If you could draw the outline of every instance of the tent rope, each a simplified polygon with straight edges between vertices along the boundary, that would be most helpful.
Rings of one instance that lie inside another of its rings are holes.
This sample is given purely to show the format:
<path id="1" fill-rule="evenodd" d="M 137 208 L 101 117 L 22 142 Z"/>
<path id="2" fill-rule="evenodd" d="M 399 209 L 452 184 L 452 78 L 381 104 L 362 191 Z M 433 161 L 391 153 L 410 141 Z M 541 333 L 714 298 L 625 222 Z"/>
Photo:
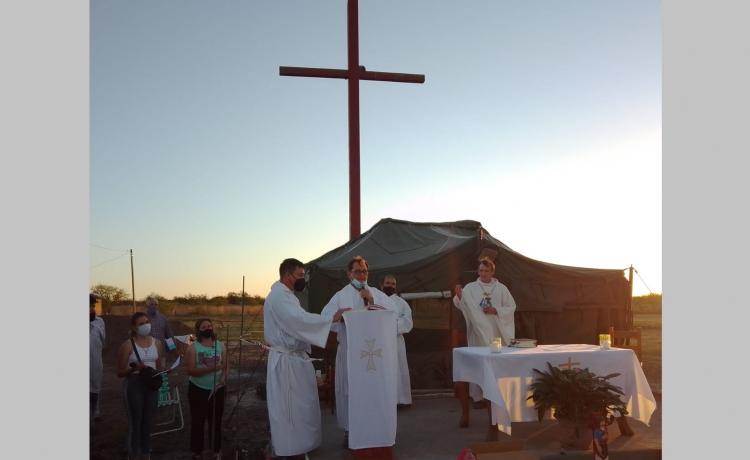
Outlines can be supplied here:
<path id="1" fill-rule="evenodd" d="M 653 294 L 653 292 L 646 283 L 640 275 L 637 269 L 634 268 L 635 273 L 648 290 L 650 294 Z"/>

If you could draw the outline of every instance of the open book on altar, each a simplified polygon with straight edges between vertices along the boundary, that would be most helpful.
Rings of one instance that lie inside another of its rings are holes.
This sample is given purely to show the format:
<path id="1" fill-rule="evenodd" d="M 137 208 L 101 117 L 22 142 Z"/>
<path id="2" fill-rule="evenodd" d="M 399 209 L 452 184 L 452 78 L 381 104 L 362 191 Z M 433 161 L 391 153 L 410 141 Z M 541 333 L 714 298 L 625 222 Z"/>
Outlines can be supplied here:
<path id="1" fill-rule="evenodd" d="M 347 328 L 348 407 L 349 421 L 349 448 L 356 449 L 391 446 L 395 444 L 397 415 L 397 390 L 398 368 L 397 345 L 397 316 L 395 312 L 383 309 L 375 309 L 364 311 L 352 311 L 345 313 L 343 317 Z"/>

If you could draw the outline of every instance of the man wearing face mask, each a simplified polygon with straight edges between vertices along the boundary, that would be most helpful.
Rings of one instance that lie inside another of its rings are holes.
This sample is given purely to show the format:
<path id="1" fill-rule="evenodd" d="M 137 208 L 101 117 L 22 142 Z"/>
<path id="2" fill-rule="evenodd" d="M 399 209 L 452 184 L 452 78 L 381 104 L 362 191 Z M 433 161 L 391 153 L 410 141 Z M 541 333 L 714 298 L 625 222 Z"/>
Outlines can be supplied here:
<path id="1" fill-rule="evenodd" d="M 154 297 L 149 296 L 146 300 L 146 312 L 149 318 L 151 326 L 151 331 L 150 335 L 163 343 L 168 351 L 173 351 L 175 348 L 173 338 L 172 340 L 173 334 L 167 318 L 159 311 L 158 307 L 159 301 Z"/>
<path id="2" fill-rule="evenodd" d="M 393 303 L 397 314 L 397 321 L 398 335 L 397 339 L 398 359 L 398 407 L 409 407 L 412 403 L 410 381 L 410 377 L 403 334 L 410 332 L 413 327 L 412 313 L 409 304 L 402 298 L 396 294 L 397 281 L 394 275 L 388 274 L 383 279 L 381 285 L 381 289 L 390 299 Z"/>
<path id="3" fill-rule="evenodd" d="M 269 349 L 267 365 L 267 401 L 273 450 L 277 458 L 299 459 L 304 460 L 306 453 L 318 447 L 322 439 L 321 418 L 317 385 L 314 368 L 308 354 L 311 350 L 311 344 L 324 348 L 333 322 L 340 322 L 346 309 L 339 309 L 329 317 L 307 312 L 301 306 L 294 292 L 301 292 L 305 287 L 305 275 L 304 264 L 296 259 L 285 259 L 279 267 L 280 280 L 273 284 L 264 304 L 264 336 Z"/>
<path id="4" fill-rule="evenodd" d="M 90 294 L 90 323 L 89 327 L 90 333 L 90 356 L 89 360 L 90 366 L 90 420 L 93 420 L 98 414 L 98 399 L 101 388 L 103 369 L 102 352 L 105 341 L 105 324 L 102 318 L 96 316 L 96 308 L 97 296 L 94 294 Z"/>
<path id="5" fill-rule="evenodd" d="M 347 285 L 335 294 L 321 312 L 322 316 L 330 318 L 341 309 L 364 310 L 371 308 L 383 308 L 395 311 L 396 309 L 389 297 L 378 289 L 367 285 L 367 280 L 369 271 L 367 262 L 362 256 L 356 256 L 349 261 L 347 268 L 347 275 L 350 281 Z M 347 341 L 346 328 L 344 322 L 337 322 L 332 325 L 331 330 L 337 333 L 338 344 L 336 357 L 335 390 L 337 420 L 338 425 L 345 431 L 343 445 L 348 448 L 349 417 L 347 400 L 348 395 L 347 350 Z"/>

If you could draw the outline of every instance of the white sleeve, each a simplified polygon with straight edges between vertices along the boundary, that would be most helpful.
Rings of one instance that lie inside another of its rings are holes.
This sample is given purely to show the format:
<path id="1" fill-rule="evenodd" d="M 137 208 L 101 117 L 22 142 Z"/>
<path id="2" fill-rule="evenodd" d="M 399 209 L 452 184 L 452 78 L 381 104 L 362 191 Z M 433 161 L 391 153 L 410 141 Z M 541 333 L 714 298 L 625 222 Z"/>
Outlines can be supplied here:
<path id="1" fill-rule="evenodd" d="M 377 305 L 384 307 L 386 309 L 393 311 L 398 312 L 397 306 L 395 305 L 395 301 L 378 289 L 370 286 L 370 291 L 373 295 L 373 302 Z"/>
<path id="2" fill-rule="evenodd" d="M 94 323 L 94 326 L 98 331 L 101 338 L 102 344 L 104 344 L 106 340 L 105 322 L 104 321 L 101 317 L 97 317 L 97 318 Z"/>
<path id="3" fill-rule="evenodd" d="M 279 324 L 283 326 L 284 332 L 298 340 L 324 348 L 326 344 L 331 325 L 332 319 L 320 315 L 307 312 L 298 305 L 295 305 L 290 302 L 281 302 L 278 308 L 274 308 L 273 312 Z"/>
<path id="4" fill-rule="evenodd" d="M 397 321 L 398 329 L 398 333 L 401 334 L 407 333 L 411 331 L 413 327 L 412 313 L 409 304 L 403 299 L 399 297 L 395 302 L 399 302 L 402 307 Z"/>
<path id="5" fill-rule="evenodd" d="M 498 310 L 498 318 L 501 330 L 501 335 L 505 340 L 506 343 L 515 337 L 514 313 L 516 309 L 516 305 L 514 300 L 507 287 L 503 286 L 500 308 Z"/>
<path id="6" fill-rule="evenodd" d="M 516 304 L 513 297 L 507 287 L 503 286 L 503 290 L 501 300 L 501 304 L 500 309 L 503 313 L 508 314 L 513 314 L 516 309 Z"/>
<path id="7" fill-rule="evenodd" d="M 320 314 L 321 316 L 332 320 L 336 312 L 340 309 L 339 302 L 340 295 L 338 291 L 323 308 Z M 332 322 L 330 329 L 332 332 L 339 333 L 341 330 L 341 322 Z"/>

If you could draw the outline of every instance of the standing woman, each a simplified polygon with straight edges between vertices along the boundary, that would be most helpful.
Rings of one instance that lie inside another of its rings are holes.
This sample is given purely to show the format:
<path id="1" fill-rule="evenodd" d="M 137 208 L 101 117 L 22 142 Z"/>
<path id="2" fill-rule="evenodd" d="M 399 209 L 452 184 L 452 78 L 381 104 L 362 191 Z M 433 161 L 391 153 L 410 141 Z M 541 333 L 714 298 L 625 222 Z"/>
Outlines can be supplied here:
<path id="1" fill-rule="evenodd" d="M 146 367 L 159 370 L 160 365 L 164 360 L 164 352 L 162 343 L 150 336 L 150 322 L 148 316 L 143 312 L 135 312 L 131 318 L 131 325 L 130 338 L 121 344 L 118 354 L 117 376 L 124 378 L 123 385 L 123 394 L 126 405 L 128 420 L 127 448 L 130 459 L 149 460 L 151 432 L 158 399 L 158 391 L 149 388 L 139 377 Z"/>
<path id="2" fill-rule="evenodd" d="M 212 321 L 206 317 L 195 322 L 196 341 L 192 344 L 187 353 L 186 365 L 189 378 L 189 384 L 188 397 L 191 415 L 191 431 L 190 446 L 194 459 L 201 459 L 204 443 L 204 425 L 208 420 L 209 436 L 209 447 L 214 453 L 217 460 L 221 460 L 221 424 L 224 410 L 225 390 L 225 380 L 228 373 L 228 365 L 225 348 L 214 333 Z"/>

